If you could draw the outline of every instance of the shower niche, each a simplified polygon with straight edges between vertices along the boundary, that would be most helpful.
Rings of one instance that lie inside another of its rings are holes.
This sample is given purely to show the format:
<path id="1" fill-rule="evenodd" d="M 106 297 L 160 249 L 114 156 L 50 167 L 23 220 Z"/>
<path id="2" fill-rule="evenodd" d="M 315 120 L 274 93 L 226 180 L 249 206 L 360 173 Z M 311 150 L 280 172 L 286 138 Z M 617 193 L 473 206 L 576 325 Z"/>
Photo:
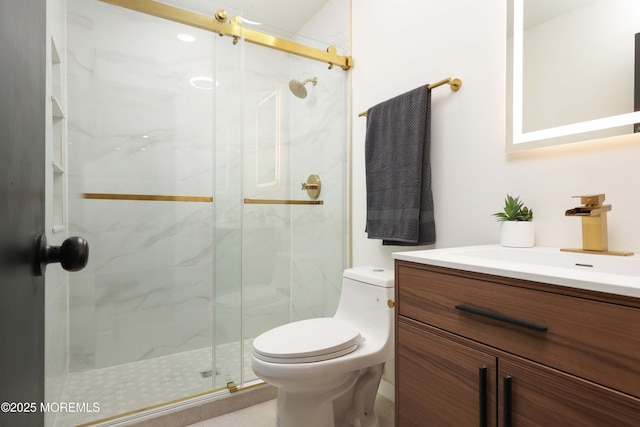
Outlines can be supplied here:
<path id="1" fill-rule="evenodd" d="M 256 145 L 255 159 L 256 175 L 256 185 L 259 187 L 277 186 L 280 181 L 280 149 L 281 145 L 280 134 L 280 93 L 278 88 L 266 93 L 266 94 L 256 107 L 255 111 Z"/>

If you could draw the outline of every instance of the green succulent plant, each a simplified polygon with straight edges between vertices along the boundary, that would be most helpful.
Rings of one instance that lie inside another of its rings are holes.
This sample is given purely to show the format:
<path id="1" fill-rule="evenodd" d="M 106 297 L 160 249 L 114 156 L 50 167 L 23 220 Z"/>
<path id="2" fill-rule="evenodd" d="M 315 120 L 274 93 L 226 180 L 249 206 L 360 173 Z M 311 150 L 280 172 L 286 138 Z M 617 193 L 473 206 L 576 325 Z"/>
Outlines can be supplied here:
<path id="1" fill-rule="evenodd" d="M 507 194 L 503 211 L 492 214 L 498 222 L 507 221 L 532 221 L 533 217 L 533 210 L 524 206 L 523 202 L 520 201 L 519 196 L 515 198 Z"/>

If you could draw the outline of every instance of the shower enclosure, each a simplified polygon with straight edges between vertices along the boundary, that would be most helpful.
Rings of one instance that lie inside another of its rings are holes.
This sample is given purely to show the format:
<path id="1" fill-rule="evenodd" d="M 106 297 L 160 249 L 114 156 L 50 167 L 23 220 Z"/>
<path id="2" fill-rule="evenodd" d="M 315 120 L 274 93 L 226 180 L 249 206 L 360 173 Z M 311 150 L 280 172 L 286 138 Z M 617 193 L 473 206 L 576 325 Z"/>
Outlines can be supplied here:
<path id="1" fill-rule="evenodd" d="M 62 426 L 90 423 L 215 392 L 225 393 L 257 382 L 250 366 L 251 340 L 263 331 L 294 320 L 331 315 L 337 306 L 342 273 L 347 261 L 347 99 L 348 73 L 327 64 L 154 16 L 97 1 L 71 0 L 67 2 L 67 62 L 69 235 L 81 235 L 89 241 L 92 256 L 86 269 L 69 277 L 69 370 L 61 401 L 99 403 L 100 412 L 57 414 L 54 424 Z M 300 187 L 313 173 L 321 178 L 320 194 L 315 199 Z M 316 78 L 316 84 L 306 84 L 306 98 L 289 91 L 289 82 Z M 329 45 L 289 34 L 288 38 L 324 50 Z M 206 10 L 194 11 L 213 17 L 217 6 L 207 2 Z M 241 16 L 241 11 L 226 10 L 230 16 Z M 282 31 L 259 29 L 282 36 Z"/>

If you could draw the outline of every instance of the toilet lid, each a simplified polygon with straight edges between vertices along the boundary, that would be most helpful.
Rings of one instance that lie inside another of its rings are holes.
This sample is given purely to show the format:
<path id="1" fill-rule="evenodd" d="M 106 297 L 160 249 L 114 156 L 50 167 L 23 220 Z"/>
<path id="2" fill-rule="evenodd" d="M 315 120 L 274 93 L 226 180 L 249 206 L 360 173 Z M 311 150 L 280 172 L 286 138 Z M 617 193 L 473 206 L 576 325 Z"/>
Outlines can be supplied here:
<path id="1" fill-rule="evenodd" d="M 291 323 L 270 330 L 257 337 L 253 343 L 253 352 L 257 358 L 265 361 L 279 363 L 296 363 L 315 362 L 342 356 L 355 350 L 363 340 L 358 330 L 348 323 L 332 318 L 316 318 Z"/>

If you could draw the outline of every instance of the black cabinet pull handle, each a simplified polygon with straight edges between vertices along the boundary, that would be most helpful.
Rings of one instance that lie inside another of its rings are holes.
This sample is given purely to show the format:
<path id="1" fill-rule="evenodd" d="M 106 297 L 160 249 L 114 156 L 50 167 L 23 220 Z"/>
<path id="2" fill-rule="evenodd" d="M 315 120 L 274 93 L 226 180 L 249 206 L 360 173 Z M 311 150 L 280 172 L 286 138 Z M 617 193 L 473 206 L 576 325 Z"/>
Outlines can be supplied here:
<path id="1" fill-rule="evenodd" d="M 548 328 L 546 326 L 523 320 L 490 311 L 478 308 L 460 304 L 455 306 L 456 309 L 465 312 L 489 318 L 511 324 L 534 330 L 540 332 L 546 332 Z"/>
<path id="2" fill-rule="evenodd" d="M 487 397 L 487 366 L 482 366 L 479 370 L 479 427 L 488 427 Z"/>
<path id="3" fill-rule="evenodd" d="M 512 427 L 512 377 L 507 375 L 503 379 L 503 427 Z"/>

